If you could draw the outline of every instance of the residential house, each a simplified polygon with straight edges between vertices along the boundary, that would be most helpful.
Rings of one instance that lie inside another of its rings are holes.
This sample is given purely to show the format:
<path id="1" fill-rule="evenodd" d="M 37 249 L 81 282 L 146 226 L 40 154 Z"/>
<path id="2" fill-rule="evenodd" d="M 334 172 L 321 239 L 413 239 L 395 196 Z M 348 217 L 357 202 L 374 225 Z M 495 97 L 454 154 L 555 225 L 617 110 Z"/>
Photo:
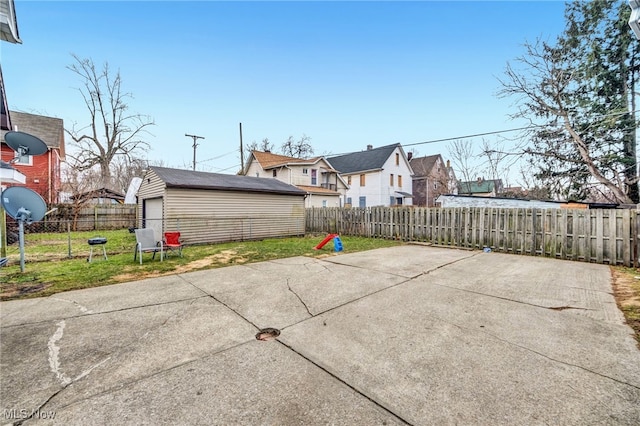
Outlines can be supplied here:
<path id="1" fill-rule="evenodd" d="M 17 44 L 23 43 L 22 42 L 19 37 L 17 21 L 15 10 L 14 0 L 0 0 L 0 40 L 6 41 L 10 43 Z"/>
<path id="2" fill-rule="evenodd" d="M 480 196 L 489 197 L 495 197 L 502 193 L 503 189 L 502 179 L 490 180 L 486 180 L 483 178 L 479 178 L 475 181 L 462 181 L 458 183 L 458 194 L 461 195 Z"/>
<path id="3" fill-rule="evenodd" d="M 445 164 L 440 154 L 414 158 L 409 154 L 409 161 L 414 174 L 412 178 L 413 190 L 413 205 L 420 206 L 433 207 L 437 206 L 435 200 L 439 195 L 451 193 L 450 180 L 449 171 L 451 168 L 448 162 Z"/>
<path id="4" fill-rule="evenodd" d="M 0 40 L 14 44 L 21 43 L 18 31 L 17 19 L 13 0 L 0 0 Z M 0 159 L 0 192 L 8 184 L 24 184 L 27 178 L 15 168 L 11 164 Z M 0 67 L 0 131 L 8 131 L 12 129 L 4 81 L 1 66 Z"/>
<path id="5" fill-rule="evenodd" d="M 304 159 L 253 150 L 249 157 L 243 175 L 264 178 L 274 178 L 285 183 L 296 186 L 307 193 L 305 207 L 341 207 L 347 190 L 347 184 L 337 171 L 331 167 L 327 160 L 323 156 Z"/>
<path id="6" fill-rule="evenodd" d="M 366 150 L 327 158 L 330 165 L 346 179 L 348 187 L 346 195 L 346 204 L 358 207 L 404 205 L 411 205 L 413 196 L 412 191 L 412 178 L 413 172 L 408 159 L 401 145 L 399 143 L 376 148 L 369 144 Z"/>
<path id="7" fill-rule="evenodd" d="M 181 239 L 189 244 L 244 240 L 297 235 L 305 235 L 305 191 L 277 180 L 252 177 L 167 168 L 151 166 L 144 176 L 137 193 L 139 227 L 153 229 L 157 240 L 161 239 L 165 231 L 181 231 Z"/>
<path id="8" fill-rule="evenodd" d="M 48 204 L 60 202 L 59 197 L 61 186 L 61 164 L 64 159 L 64 128 L 62 119 L 14 111 L 10 111 L 10 118 L 13 131 L 19 131 L 31 134 L 42 140 L 48 147 L 47 154 L 35 156 L 28 155 L 20 156 L 5 143 L 4 137 L 7 131 L 2 129 L 1 140 L 1 159 L 11 163 L 13 167 L 26 176 L 25 186 L 41 195 Z"/>

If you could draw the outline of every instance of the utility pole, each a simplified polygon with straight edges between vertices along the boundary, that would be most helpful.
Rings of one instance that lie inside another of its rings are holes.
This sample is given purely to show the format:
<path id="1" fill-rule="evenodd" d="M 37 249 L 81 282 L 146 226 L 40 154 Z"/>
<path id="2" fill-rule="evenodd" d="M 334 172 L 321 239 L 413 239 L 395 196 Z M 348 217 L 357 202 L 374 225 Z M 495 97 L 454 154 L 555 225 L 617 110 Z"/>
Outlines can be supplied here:
<path id="1" fill-rule="evenodd" d="M 197 141 L 197 139 L 204 139 L 204 137 L 195 135 L 187 134 L 185 134 L 186 137 L 190 137 L 193 138 L 193 146 L 192 144 L 193 150 L 193 169 L 195 172 L 196 168 L 196 147 L 198 146 Z"/>
<path id="2" fill-rule="evenodd" d="M 243 149 L 242 130 L 242 123 L 239 123 L 240 144 L 240 150 L 241 166 L 241 170 L 244 175 L 244 156 Z"/>

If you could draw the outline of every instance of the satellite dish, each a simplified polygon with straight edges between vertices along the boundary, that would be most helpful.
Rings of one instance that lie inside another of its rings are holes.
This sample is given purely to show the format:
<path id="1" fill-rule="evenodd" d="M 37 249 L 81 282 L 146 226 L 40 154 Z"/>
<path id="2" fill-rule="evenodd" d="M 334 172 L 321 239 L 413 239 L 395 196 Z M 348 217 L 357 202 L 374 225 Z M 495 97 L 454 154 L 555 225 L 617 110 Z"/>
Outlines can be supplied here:
<path id="1" fill-rule="evenodd" d="M 22 187 L 9 187 L 3 191 L 1 197 L 2 205 L 10 217 L 20 221 L 25 221 L 28 223 L 40 221 L 44 218 L 46 211 L 46 204 L 42 197 L 37 193 L 30 189 Z"/>
<path id="2" fill-rule="evenodd" d="M 35 156 L 45 154 L 48 150 L 47 144 L 40 139 L 30 134 L 17 131 L 10 131 L 5 134 L 5 142 L 15 151 L 21 155 L 31 155 Z"/>

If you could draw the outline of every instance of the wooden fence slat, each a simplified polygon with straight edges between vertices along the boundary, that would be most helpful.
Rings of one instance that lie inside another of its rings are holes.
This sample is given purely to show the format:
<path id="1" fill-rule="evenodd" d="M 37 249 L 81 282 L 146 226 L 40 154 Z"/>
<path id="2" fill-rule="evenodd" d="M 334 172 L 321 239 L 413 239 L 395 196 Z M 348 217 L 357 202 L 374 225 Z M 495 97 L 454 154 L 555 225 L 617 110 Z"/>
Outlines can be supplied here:
<path id="1" fill-rule="evenodd" d="M 423 241 L 445 246 L 476 249 L 490 247 L 496 251 L 579 261 L 637 266 L 640 249 L 640 214 L 632 210 L 531 209 L 473 208 L 424 208 L 402 206 L 390 208 L 381 207 L 365 208 L 308 208 L 306 216 L 306 226 L 308 232 L 335 232 L 346 235 L 399 239 L 403 241 Z M 103 210 L 93 209 L 92 214 L 102 217 Z"/>

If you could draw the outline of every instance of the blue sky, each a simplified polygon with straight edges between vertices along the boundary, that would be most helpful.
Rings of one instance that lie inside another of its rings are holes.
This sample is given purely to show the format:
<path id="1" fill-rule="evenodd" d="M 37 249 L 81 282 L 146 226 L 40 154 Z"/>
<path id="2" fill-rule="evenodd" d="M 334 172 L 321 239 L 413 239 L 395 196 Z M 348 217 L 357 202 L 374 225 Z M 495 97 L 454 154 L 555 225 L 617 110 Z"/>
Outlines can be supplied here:
<path id="1" fill-rule="evenodd" d="M 1 44 L 1 61 L 10 109 L 62 118 L 67 126 L 88 124 L 88 116 L 78 90 L 82 81 L 65 67 L 73 62 L 71 53 L 120 70 L 124 89 L 135 97 L 129 100 L 130 111 L 151 116 L 157 124 L 151 128 L 149 160 L 161 160 L 170 167 L 191 168 L 193 154 L 192 141 L 185 133 L 204 136 L 197 149 L 198 170 L 233 173 L 239 169 L 239 125 L 242 121 L 244 143 L 268 139 L 278 147 L 289 137 L 309 136 L 317 155 L 350 152 L 399 142 L 404 145 L 519 127 L 522 123 L 509 120 L 513 100 L 495 97 L 507 62 L 523 54 L 523 43 L 538 38 L 553 40 L 564 28 L 564 2 L 555 1 L 340 2 L 92 1 L 15 1 L 22 45 Z M 441 154 L 448 158 L 446 142 L 411 146 L 421 155 Z"/>

